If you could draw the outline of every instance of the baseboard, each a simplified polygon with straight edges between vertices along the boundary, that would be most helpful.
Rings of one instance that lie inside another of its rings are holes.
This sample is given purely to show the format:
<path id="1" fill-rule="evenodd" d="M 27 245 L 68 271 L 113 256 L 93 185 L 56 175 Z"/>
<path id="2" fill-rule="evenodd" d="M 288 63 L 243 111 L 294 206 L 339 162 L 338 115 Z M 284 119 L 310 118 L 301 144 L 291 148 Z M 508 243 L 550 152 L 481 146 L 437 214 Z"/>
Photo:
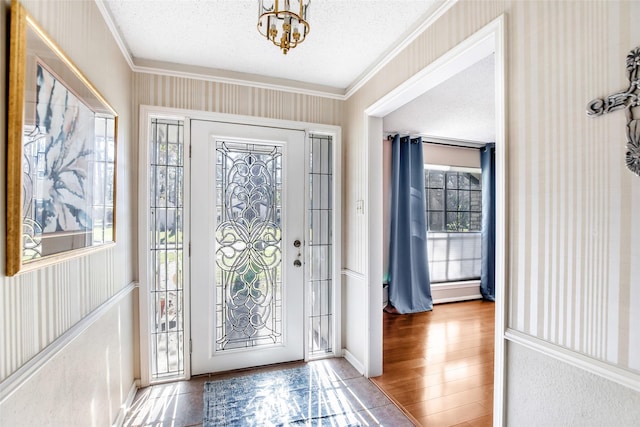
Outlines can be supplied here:
<path id="1" fill-rule="evenodd" d="M 124 423 L 127 414 L 130 409 L 131 408 L 138 390 L 139 388 L 139 380 L 134 380 L 130 388 L 126 398 L 121 407 L 117 417 L 115 421 L 113 422 L 112 427 L 122 427 Z"/>
<path id="2" fill-rule="evenodd" d="M 342 349 L 343 356 L 360 374 L 364 375 L 365 371 L 365 369 L 364 364 L 359 361 L 353 354 L 346 349 Z"/>
<path id="3" fill-rule="evenodd" d="M 80 336 L 105 314 L 133 291 L 136 287 L 138 283 L 132 282 L 118 292 L 98 307 L 75 324 L 64 333 L 0 383 L 0 403 L 4 402 L 22 384 L 26 382 L 48 362 L 61 352 L 78 337 Z"/>
<path id="4" fill-rule="evenodd" d="M 480 291 L 480 280 L 469 280 L 471 281 L 448 282 L 431 284 L 431 292 L 434 305 L 435 304 L 454 302 L 478 299 L 482 298 Z"/>
<path id="5" fill-rule="evenodd" d="M 640 393 L 640 374 L 629 371 L 615 366 L 600 360 L 594 359 L 585 355 L 551 343 L 513 329 L 507 329 L 504 335 L 506 339 L 510 341 L 551 357 L 599 376 L 634 390 Z"/>

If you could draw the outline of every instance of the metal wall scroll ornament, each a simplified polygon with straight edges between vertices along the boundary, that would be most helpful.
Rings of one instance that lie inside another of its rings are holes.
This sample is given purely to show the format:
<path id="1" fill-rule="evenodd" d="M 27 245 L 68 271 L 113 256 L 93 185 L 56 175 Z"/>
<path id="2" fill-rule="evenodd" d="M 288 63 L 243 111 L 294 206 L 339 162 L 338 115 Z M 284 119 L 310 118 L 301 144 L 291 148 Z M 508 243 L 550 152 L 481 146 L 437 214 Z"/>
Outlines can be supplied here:
<path id="1" fill-rule="evenodd" d="M 626 67 L 627 73 L 630 83 L 626 91 L 613 94 L 604 99 L 596 99 L 591 101 L 587 107 L 587 114 L 590 116 L 597 116 L 614 111 L 624 109 L 627 119 L 627 143 L 626 162 L 627 168 L 640 177 L 640 118 L 634 118 L 634 113 L 639 113 L 633 109 L 640 109 L 640 47 L 637 47 L 628 54 L 626 58 Z"/>

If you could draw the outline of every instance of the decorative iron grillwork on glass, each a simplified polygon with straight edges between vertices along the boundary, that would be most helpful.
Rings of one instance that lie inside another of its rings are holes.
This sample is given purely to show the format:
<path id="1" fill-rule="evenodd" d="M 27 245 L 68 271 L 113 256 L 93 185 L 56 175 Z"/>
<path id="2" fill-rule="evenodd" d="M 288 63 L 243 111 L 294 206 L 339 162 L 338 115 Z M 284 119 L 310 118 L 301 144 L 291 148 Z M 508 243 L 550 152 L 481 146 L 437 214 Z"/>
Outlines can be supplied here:
<path id="1" fill-rule="evenodd" d="M 217 217 L 216 244 L 216 351 L 278 344 L 282 342 L 282 229 L 282 155 L 281 146 L 217 141 L 216 176 Z"/>
<path id="2" fill-rule="evenodd" d="M 184 122 L 177 120 L 151 119 L 150 205 L 150 253 L 153 272 L 153 278 L 150 290 L 152 309 L 151 329 L 152 363 L 151 373 L 153 379 L 177 376 L 184 374 L 184 351 L 183 278 L 184 210 L 183 200 L 184 192 Z"/>
<path id="3" fill-rule="evenodd" d="M 333 170 L 332 166 L 333 154 L 333 142 L 331 136 L 312 134 L 310 138 L 310 155 L 309 182 L 310 188 L 308 213 L 310 262 L 308 270 L 310 287 L 309 339 L 308 340 L 309 352 L 311 356 L 324 354 L 332 352 L 333 326 L 332 318 L 333 268 L 332 262 L 333 244 L 333 207 L 332 202 Z"/>

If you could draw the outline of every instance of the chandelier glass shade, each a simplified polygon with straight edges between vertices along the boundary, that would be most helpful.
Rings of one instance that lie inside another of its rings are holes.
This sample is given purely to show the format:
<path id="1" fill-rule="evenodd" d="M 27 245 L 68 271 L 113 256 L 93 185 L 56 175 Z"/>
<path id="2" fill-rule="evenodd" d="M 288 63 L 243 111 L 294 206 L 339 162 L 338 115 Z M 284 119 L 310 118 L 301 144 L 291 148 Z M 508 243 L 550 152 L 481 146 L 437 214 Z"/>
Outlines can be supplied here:
<path id="1" fill-rule="evenodd" d="M 309 5 L 311 0 L 259 0 L 259 18 L 257 26 L 259 32 L 276 46 L 280 48 L 284 54 L 304 41 L 311 28 L 307 21 Z"/>

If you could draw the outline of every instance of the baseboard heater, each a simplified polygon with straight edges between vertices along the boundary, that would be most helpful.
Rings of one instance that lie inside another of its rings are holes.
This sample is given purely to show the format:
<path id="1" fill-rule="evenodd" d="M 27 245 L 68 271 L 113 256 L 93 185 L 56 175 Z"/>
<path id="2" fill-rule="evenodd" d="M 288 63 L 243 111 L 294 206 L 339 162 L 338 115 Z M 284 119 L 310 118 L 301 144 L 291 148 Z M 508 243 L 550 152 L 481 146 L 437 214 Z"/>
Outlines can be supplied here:
<path id="1" fill-rule="evenodd" d="M 450 282 L 436 283 L 432 283 L 431 286 L 432 299 L 434 304 L 454 302 L 478 299 L 482 298 L 480 291 L 480 280 L 469 280 L 465 281 Z"/>

